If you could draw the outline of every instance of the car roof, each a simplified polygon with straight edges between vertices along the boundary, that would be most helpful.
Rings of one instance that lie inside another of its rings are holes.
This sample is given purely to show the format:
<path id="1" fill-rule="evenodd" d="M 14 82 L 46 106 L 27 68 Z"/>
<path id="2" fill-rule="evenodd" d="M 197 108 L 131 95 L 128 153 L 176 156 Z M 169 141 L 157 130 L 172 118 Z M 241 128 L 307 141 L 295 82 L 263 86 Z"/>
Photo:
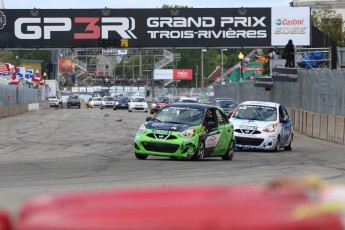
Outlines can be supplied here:
<path id="1" fill-rule="evenodd" d="M 256 105 L 267 106 L 274 107 L 278 107 L 281 105 L 278 103 L 273 102 L 261 101 L 245 101 L 240 104 L 241 105 Z"/>
<path id="2" fill-rule="evenodd" d="M 210 104 L 194 103 L 174 103 L 167 106 L 168 107 L 182 107 L 198 109 L 202 109 L 215 108 L 219 108 Z"/>
<path id="3" fill-rule="evenodd" d="M 214 101 L 219 100 L 230 100 L 235 102 L 236 101 L 232 98 L 214 98 Z"/>

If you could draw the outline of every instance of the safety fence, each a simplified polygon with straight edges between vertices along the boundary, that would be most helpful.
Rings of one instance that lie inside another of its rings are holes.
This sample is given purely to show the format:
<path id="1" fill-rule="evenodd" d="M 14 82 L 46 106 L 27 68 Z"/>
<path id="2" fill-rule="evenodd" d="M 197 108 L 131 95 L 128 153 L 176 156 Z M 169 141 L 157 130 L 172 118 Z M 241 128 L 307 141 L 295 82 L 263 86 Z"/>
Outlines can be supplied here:
<path id="1" fill-rule="evenodd" d="M 37 103 L 39 102 L 40 90 L 36 89 L 15 86 L 5 85 L 0 85 L 0 105 L 7 105 L 26 104 Z"/>
<path id="2" fill-rule="evenodd" d="M 220 85 L 214 85 L 214 97 L 228 97 L 232 98 L 239 103 L 240 102 L 248 100 L 255 100 L 272 101 L 280 103 L 290 108 L 301 109 L 306 111 L 324 114 L 345 116 L 345 70 L 341 69 L 336 69 L 334 70 L 328 69 L 298 70 L 298 82 L 289 82 L 275 81 L 269 91 L 264 87 L 256 87 L 254 81 L 248 81 L 236 83 L 231 83 Z"/>

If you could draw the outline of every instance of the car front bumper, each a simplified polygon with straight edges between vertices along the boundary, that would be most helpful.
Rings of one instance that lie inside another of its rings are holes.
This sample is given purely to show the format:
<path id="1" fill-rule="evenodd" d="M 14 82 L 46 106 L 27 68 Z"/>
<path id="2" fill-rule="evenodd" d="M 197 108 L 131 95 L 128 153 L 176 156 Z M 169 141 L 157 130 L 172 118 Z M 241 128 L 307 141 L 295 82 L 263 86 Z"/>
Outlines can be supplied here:
<path id="1" fill-rule="evenodd" d="M 184 159 L 190 159 L 193 155 L 197 148 L 199 140 L 197 136 L 190 138 L 184 138 L 180 137 L 176 139 L 171 140 L 159 139 L 153 138 L 152 134 L 150 138 L 148 135 L 144 134 L 137 133 L 135 139 L 134 145 L 134 149 L 137 154 L 144 154 L 158 156 L 174 157 Z"/>
<path id="2" fill-rule="evenodd" d="M 263 150 L 272 150 L 275 148 L 278 134 L 274 133 L 256 134 L 242 134 L 235 132 L 236 148 L 252 149 Z"/>

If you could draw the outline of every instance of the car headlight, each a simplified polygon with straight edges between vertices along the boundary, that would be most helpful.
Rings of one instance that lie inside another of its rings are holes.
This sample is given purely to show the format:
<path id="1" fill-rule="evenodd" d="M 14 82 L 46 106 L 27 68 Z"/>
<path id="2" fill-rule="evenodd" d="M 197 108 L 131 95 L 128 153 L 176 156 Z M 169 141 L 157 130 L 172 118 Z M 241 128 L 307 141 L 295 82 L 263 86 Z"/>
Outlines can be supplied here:
<path id="1" fill-rule="evenodd" d="M 272 124 L 267 126 L 263 129 L 263 131 L 268 132 L 274 132 L 275 130 L 275 126 L 276 125 Z"/>
<path id="2" fill-rule="evenodd" d="M 183 131 L 180 133 L 181 138 L 182 137 L 193 137 L 195 134 L 195 129 L 188 129 Z"/>
<path id="3" fill-rule="evenodd" d="M 141 133 L 145 133 L 146 131 L 146 126 L 143 124 L 142 124 L 139 129 L 138 132 Z"/>
<path id="4" fill-rule="evenodd" d="M 153 107 L 157 107 L 157 104 L 153 103 L 150 105 Z"/>

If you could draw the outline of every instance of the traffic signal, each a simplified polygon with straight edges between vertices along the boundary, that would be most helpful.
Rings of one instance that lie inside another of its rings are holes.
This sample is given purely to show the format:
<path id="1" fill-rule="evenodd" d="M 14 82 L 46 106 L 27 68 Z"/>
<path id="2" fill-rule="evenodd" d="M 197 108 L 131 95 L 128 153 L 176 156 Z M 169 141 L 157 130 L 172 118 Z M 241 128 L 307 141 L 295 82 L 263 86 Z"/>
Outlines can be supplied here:
<path id="1" fill-rule="evenodd" d="M 107 39 L 99 39 L 98 42 L 98 46 L 103 47 L 128 47 L 128 40 L 126 39 L 119 39 L 109 38 Z"/>

